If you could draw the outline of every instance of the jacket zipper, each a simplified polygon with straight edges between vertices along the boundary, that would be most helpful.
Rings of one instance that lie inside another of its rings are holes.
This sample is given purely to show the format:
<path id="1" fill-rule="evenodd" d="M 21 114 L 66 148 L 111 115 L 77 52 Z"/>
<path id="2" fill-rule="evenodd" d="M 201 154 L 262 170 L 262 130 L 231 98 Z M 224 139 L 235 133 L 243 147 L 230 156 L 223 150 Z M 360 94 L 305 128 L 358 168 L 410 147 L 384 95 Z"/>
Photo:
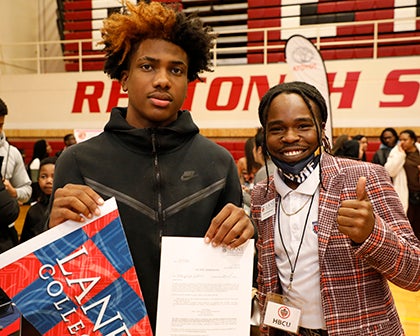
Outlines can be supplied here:
<path id="1" fill-rule="evenodd" d="M 160 173 L 158 156 L 157 147 L 157 139 L 156 135 L 155 130 L 151 129 L 152 152 L 154 172 L 157 188 L 157 219 L 159 227 L 159 247 L 161 247 L 161 242 L 163 233 L 164 217 L 162 206 L 161 183 L 161 173 Z"/>

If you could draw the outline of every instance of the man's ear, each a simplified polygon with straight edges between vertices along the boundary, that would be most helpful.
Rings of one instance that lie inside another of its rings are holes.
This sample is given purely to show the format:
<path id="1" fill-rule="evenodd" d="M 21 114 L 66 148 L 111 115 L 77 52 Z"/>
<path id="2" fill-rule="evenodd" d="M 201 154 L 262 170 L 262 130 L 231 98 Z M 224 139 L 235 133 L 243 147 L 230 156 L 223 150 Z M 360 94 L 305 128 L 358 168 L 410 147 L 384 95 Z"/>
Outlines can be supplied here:
<path id="1" fill-rule="evenodd" d="M 122 88 L 124 92 L 127 92 L 128 88 L 127 87 L 128 71 L 126 70 L 124 70 L 123 72 L 122 70 L 120 82 Z"/>
<path id="2" fill-rule="evenodd" d="M 257 152 L 259 155 L 263 155 L 263 150 L 262 146 L 258 146 L 260 147 L 257 147 Z"/>
<path id="3" fill-rule="evenodd" d="M 323 138 L 327 136 L 326 129 L 326 122 L 322 122 L 321 124 L 321 128 L 322 136 Z M 332 141 L 331 139 L 330 141 Z"/>

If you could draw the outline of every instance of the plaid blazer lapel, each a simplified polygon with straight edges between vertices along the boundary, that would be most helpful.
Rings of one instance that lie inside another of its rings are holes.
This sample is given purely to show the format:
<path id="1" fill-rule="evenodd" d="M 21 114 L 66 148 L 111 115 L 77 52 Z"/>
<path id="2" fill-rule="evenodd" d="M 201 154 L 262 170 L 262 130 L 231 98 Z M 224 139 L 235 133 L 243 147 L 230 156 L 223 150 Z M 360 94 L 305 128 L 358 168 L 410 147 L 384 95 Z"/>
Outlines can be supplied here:
<path id="1" fill-rule="evenodd" d="M 328 243 L 331 236 L 331 232 L 336 224 L 336 220 L 338 209 L 340 205 L 340 195 L 344 185 L 345 176 L 340 170 L 336 160 L 331 155 L 323 154 L 320 164 L 322 181 L 320 188 L 318 222 L 319 229 L 318 234 L 319 254 L 320 260 L 323 260 Z"/>

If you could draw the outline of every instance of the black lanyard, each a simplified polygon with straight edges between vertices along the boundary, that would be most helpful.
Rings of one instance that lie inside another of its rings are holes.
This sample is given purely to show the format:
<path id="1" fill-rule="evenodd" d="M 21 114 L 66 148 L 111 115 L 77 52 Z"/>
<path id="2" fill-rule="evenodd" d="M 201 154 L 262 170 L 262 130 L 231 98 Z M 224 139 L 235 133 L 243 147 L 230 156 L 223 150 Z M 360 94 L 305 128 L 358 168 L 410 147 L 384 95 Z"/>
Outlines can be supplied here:
<path id="1" fill-rule="evenodd" d="M 290 274 L 288 290 L 291 290 L 294 276 L 294 274 L 299 255 L 303 241 L 307 225 L 313 202 L 315 193 L 313 194 L 312 194 L 308 212 L 307 213 L 303 230 L 298 249 L 295 260 L 293 266 L 290 257 L 285 246 L 281 231 L 280 222 L 280 207 L 281 209 L 280 203 L 277 209 L 278 228 L 281 241 L 284 250 L 288 259 L 289 264 L 290 266 L 291 274 Z M 279 202 L 283 201 L 280 198 Z"/>

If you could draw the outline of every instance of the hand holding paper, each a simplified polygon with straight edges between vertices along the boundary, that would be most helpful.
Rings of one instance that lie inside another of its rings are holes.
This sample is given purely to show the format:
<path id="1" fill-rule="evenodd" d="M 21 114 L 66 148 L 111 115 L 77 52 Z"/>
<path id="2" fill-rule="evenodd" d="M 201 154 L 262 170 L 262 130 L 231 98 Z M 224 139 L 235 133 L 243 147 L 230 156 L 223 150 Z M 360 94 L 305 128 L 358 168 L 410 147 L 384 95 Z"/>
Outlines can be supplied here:
<path id="1" fill-rule="evenodd" d="M 251 221 L 245 212 L 243 208 L 234 205 L 230 203 L 225 205 L 221 211 L 214 217 L 205 236 L 205 240 L 208 244 L 211 242 L 213 246 L 227 246 L 231 248 L 235 248 L 241 245 L 249 239 L 253 237 L 254 233 L 254 227 Z"/>

